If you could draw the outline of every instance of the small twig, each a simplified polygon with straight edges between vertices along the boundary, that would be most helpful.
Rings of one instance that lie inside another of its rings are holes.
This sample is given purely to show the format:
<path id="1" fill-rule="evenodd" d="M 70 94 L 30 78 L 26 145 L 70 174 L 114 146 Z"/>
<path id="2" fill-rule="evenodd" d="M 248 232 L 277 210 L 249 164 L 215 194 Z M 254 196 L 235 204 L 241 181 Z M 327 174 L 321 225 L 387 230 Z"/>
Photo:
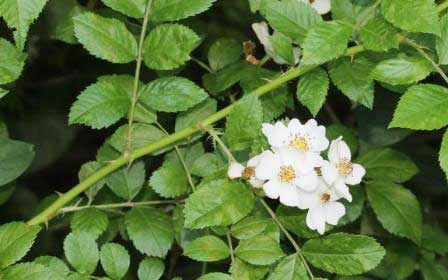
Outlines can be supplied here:
<path id="1" fill-rule="evenodd" d="M 130 201 L 130 202 L 117 203 L 107 204 L 93 205 L 77 206 L 65 207 L 60 209 L 59 212 L 60 214 L 74 212 L 79 211 L 90 208 L 102 209 L 107 210 L 107 209 L 126 208 L 130 208 L 138 206 L 158 205 L 167 204 L 176 204 L 184 202 L 181 200 L 160 200 L 158 201 L 148 201 L 134 202 Z"/>
<path id="2" fill-rule="evenodd" d="M 230 232 L 230 229 L 227 229 L 226 236 L 227 236 L 227 240 L 229 248 L 230 255 L 231 259 L 231 264 L 234 264 L 235 263 L 235 259 L 233 245 Z"/>
<path id="3" fill-rule="evenodd" d="M 192 61 L 193 61 L 208 72 L 210 73 L 214 73 L 214 70 L 205 63 L 198 59 L 194 57 L 191 57 Z"/>

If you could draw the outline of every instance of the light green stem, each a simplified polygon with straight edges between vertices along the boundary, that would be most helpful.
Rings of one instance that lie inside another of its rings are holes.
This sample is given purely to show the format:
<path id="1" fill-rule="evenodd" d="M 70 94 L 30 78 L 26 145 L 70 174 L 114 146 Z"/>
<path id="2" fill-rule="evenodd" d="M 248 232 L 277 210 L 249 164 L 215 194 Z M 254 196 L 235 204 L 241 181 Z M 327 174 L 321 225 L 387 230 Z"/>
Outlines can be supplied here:
<path id="1" fill-rule="evenodd" d="M 77 206 L 73 206 L 61 208 L 58 212 L 59 214 L 74 212 L 79 211 L 90 208 L 103 209 L 129 208 L 140 206 L 158 205 L 167 204 L 176 204 L 181 202 L 183 201 L 177 200 L 161 200 L 157 201 L 147 201 L 131 202 L 133 201 L 120 203 L 105 204 L 93 205 Z"/>

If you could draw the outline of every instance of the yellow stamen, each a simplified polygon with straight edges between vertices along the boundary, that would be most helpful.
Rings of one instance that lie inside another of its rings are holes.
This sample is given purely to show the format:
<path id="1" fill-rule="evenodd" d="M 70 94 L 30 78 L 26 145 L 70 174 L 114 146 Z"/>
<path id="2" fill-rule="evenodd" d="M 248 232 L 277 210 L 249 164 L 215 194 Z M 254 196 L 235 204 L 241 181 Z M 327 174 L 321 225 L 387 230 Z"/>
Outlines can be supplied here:
<path id="1" fill-rule="evenodd" d="M 296 148 L 305 152 L 309 151 L 309 145 L 307 139 L 307 138 L 300 136 L 296 136 L 289 142 L 289 146 L 295 148 Z"/>
<path id="2" fill-rule="evenodd" d="M 284 183 L 289 183 L 293 182 L 296 177 L 295 171 L 294 170 L 292 166 L 288 165 L 289 166 L 284 166 L 280 167 L 279 177 L 281 182 Z"/>
<path id="3" fill-rule="evenodd" d="M 353 164 L 349 161 L 345 160 L 340 162 L 339 162 L 336 166 L 339 173 L 340 174 L 344 176 L 347 176 L 351 174 L 353 170 Z"/>
<path id="4" fill-rule="evenodd" d="M 249 166 L 245 168 L 242 173 L 242 179 L 247 180 L 248 180 L 255 176 L 255 168 L 250 166 Z"/>
<path id="5" fill-rule="evenodd" d="M 322 193 L 320 196 L 320 199 L 322 203 L 326 203 L 330 201 L 331 195 L 329 193 L 325 192 L 326 193 Z"/>

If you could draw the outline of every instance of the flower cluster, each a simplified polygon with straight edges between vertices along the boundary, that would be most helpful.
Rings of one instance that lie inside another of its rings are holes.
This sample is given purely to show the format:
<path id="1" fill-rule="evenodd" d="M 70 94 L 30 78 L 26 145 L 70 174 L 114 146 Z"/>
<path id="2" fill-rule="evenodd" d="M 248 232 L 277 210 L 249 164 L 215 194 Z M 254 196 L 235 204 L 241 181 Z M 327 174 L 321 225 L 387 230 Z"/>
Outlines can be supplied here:
<path id="1" fill-rule="evenodd" d="M 351 162 L 351 153 L 349 147 L 340 137 L 330 143 L 326 136 L 326 130 L 324 126 L 318 125 L 316 121 L 312 119 L 303 124 L 297 119 L 293 119 L 286 125 L 281 122 L 270 124 L 263 124 L 262 132 L 267 138 L 271 148 L 250 159 L 245 166 L 236 162 L 231 163 L 228 172 L 230 179 L 241 178 L 247 181 L 256 188 L 262 188 L 268 198 L 277 199 L 283 204 L 287 206 L 308 210 L 306 221 L 308 227 L 321 233 L 325 233 L 325 224 L 336 225 L 341 217 L 345 215 L 345 207 L 339 200 L 343 198 L 351 202 L 352 198 L 348 185 L 358 185 L 365 174 L 365 169 L 360 165 Z M 328 149 L 328 160 L 323 159 L 321 153 Z"/>

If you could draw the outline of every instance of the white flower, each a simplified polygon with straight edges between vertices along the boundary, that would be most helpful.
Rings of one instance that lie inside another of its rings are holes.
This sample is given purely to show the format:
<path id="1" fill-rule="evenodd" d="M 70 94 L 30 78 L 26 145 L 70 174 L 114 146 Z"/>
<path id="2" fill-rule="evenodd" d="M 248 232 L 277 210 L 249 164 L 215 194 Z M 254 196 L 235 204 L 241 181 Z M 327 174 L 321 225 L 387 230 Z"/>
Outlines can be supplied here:
<path id="1" fill-rule="evenodd" d="M 366 172 L 362 165 L 351 163 L 351 153 L 347 144 L 340 137 L 332 142 L 328 154 L 329 162 L 325 161 L 321 168 L 322 175 L 326 182 L 334 187 L 337 194 L 342 197 L 346 198 L 349 201 L 353 200 L 347 185 L 356 185 L 360 183 Z"/>
<path id="2" fill-rule="evenodd" d="M 256 188 L 260 188 L 263 184 L 264 180 L 259 180 L 255 175 L 255 170 L 260 161 L 262 154 L 254 157 L 250 159 L 249 160 L 245 166 L 237 162 L 233 162 L 229 165 L 228 172 L 228 177 L 231 179 L 241 178 L 248 181 L 252 186 Z"/>
<path id="3" fill-rule="evenodd" d="M 322 159 L 320 155 L 320 152 L 328 148 L 329 142 L 325 135 L 326 134 L 326 130 L 324 126 L 319 126 L 313 118 L 302 125 L 298 119 L 292 119 L 286 127 L 282 122 L 278 122 L 273 125 L 267 123 L 263 124 L 262 130 L 264 134 L 268 139 L 269 144 L 275 148 L 288 147 L 295 149 L 306 154 L 307 162 L 314 167 L 319 167 L 322 163 Z"/>
<path id="4" fill-rule="evenodd" d="M 307 3 L 311 5 L 318 13 L 322 15 L 328 13 L 331 9 L 331 0 L 300 0 Z"/>
<path id="5" fill-rule="evenodd" d="M 300 190 L 311 192 L 315 190 L 317 186 L 318 178 L 317 174 L 312 166 L 306 164 L 303 154 L 294 149 L 288 148 L 280 148 L 273 151 L 265 151 L 262 155 L 260 162 L 256 168 L 256 177 L 262 180 L 267 180 L 263 186 L 264 191 L 267 196 L 273 199 L 280 198 L 280 202 L 287 206 L 298 206 L 300 203 L 299 194 L 300 196 Z"/>
<path id="6" fill-rule="evenodd" d="M 325 228 L 326 224 L 337 225 L 340 218 L 344 216 L 346 212 L 345 208 L 343 204 L 336 201 L 341 198 L 335 193 L 334 189 L 329 187 L 320 176 L 318 186 L 316 191 L 312 193 L 302 193 L 302 200 L 306 204 L 301 206 L 303 206 L 309 209 L 306 218 L 306 223 L 309 228 L 313 230 L 317 230 L 321 234 L 325 233 Z"/>

